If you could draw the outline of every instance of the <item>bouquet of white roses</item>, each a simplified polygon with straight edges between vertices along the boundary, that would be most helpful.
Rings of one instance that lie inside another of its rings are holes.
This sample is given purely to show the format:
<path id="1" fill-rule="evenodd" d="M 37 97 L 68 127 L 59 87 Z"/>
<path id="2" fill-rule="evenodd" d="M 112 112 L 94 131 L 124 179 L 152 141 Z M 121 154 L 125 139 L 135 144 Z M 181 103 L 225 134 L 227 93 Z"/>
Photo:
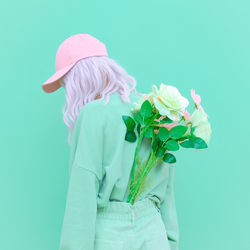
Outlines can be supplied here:
<path id="1" fill-rule="evenodd" d="M 138 134 L 138 140 L 135 152 L 129 187 L 130 191 L 127 202 L 134 203 L 142 185 L 149 172 L 156 163 L 161 160 L 171 164 L 176 162 L 176 158 L 171 152 L 179 150 L 181 145 L 184 148 L 193 148 L 197 150 L 207 148 L 210 141 L 211 127 L 207 118 L 208 116 L 200 104 L 201 100 L 200 96 L 196 94 L 194 89 L 191 89 L 191 95 L 194 103 L 194 107 L 190 112 L 185 109 L 189 104 L 188 100 L 180 94 L 177 88 L 173 86 L 162 83 L 160 85 L 160 89 L 158 90 L 156 85 L 152 85 L 152 91 L 148 94 L 144 94 L 142 98 L 137 102 L 131 110 L 133 117 L 123 115 L 122 117 L 127 129 L 125 137 L 125 140 L 131 142 L 135 142 Z M 138 152 L 143 137 L 152 138 L 150 154 L 149 153 L 148 159 L 142 170 L 136 174 L 135 173 Z"/>

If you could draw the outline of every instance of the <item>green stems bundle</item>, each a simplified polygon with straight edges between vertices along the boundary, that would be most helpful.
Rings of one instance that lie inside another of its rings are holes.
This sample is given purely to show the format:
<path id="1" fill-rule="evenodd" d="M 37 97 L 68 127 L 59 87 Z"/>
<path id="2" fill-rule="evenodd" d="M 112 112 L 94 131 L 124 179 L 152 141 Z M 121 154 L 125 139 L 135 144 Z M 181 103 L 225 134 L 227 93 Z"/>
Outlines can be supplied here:
<path id="1" fill-rule="evenodd" d="M 149 122 L 142 131 L 139 137 L 135 153 L 134 160 L 132 168 L 132 173 L 130 185 L 130 191 L 129 196 L 127 202 L 132 203 L 134 203 L 135 197 L 138 193 L 142 184 L 144 181 L 147 175 L 151 169 L 155 162 L 155 160 L 151 161 L 154 157 L 154 155 L 153 151 L 151 151 L 147 160 L 146 165 L 143 170 L 141 176 L 135 186 L 134 181 L 134 174 L 136 165 L 136 161 L 142 138 L 143 138 L 143 136 L 152 123 L 153 122 Z M 152 119 L 156 117 L 159 114 L 155 114 Z"/>
<path id="2" fill-rule="evenodd" d="M 146 165 L 143 170 L 142 174 L 134 186 L 133 185 L 133 181 L 130 186 L 135 188 L 130 188 L 130 193 L 127 202 L 131 203 L 133 204 L 140 191 L 140 189 L 145 180 L 145 179 L 152 168 L 156 163 L 158 159 L 155 156 L 153 152 L 152 150 L 149 155 L 149 159 L 147 160 Z"/>

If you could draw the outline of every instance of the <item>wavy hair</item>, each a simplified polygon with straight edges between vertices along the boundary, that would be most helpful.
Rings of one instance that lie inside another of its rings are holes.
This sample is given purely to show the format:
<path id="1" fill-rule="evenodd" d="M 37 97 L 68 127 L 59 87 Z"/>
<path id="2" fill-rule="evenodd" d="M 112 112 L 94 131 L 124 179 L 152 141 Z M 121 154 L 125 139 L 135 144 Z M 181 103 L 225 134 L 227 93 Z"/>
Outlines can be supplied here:
<path id="1" fill-rule="evenodd" d="M 124 68 L 119 65 L 116 61 L 106 56 L 95 56 L 93 57 L 89 57 L 79 60 L 70 71 L 65 74 L 59 81 L 61 85 L 66 90 L 66 102 L 63 107 L 62 111 L 63 115 L 63 119 L 69 130 L 68 143 L 70 143 L 74 126 L 80 110 L 86 104 L 96 99 L 106 99 L 105 106 L 109 101 L 109 95 L 115 92 L 119 92 L 122 100 L 125 102 L 130 102 L 129 95 L 132 90 L 137 95 L 141 96 L 144 95 L 136 90 L 136 81 L 134 77 L 128 74 Z"/>

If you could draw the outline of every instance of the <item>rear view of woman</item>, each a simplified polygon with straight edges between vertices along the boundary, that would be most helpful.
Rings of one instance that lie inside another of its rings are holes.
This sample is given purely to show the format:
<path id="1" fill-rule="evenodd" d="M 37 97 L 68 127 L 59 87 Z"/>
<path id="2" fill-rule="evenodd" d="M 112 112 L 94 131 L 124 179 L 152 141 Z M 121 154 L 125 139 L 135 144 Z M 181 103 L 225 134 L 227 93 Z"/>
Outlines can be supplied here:
<path id="1" fill-rule="evenodd" d="M 63 120 L 69 128 L 69 134 L 68 141 L 70 145 L 69 179 L 67 197 L 61 235 L 59 250 L 179 250 L 179 231 L 175 203 L 173 186 L 174 174 L 174 167 L 162 161 L 150 171 L 146 188 L 138 197 L 134 204 L 127 203 L 129 192 L 129 182 L 136 147 L 136 143 L 132 143 L 125 140 L 126 127 L 122 119 L 122 115 L 131 115 L 132 104 L 141 98 L 142 94 L 136 91 L 136 81 L 115 61 L 108 57 L 106 46 L 96 38 L 88 34 L 76 34 L 68 38 L 59 46 L 56 56 L 56 73 L 41 86 L 46 93 L 52 93 L 61 87 L 65 88 L 66 100 L 63 111 Z M 144 161 L 150 148 L 150 138 L 143 138 L 139 154 L 141 162 Z"/>

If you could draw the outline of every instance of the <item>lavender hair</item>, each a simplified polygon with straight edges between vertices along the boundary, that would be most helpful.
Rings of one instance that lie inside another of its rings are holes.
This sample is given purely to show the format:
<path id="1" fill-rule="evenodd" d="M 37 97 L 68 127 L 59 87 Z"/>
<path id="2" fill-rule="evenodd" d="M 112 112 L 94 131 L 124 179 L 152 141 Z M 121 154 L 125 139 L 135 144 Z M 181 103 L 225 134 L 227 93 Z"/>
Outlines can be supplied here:
<path id="1" fill-rule="evenodd" d="M 80 110 L 87 103 L 98 98 L 102 99 L 106 98 L 105 106 L 109 101 L 109 95 L 115 92 L 119 92 L 122 100 L 125 102 L 130 102 L 129 95 L 132 90 L 137 95 L 141 96 L 144 95 L 136 90 L 136 81 L 134 77 L 128 74 L 124 68 L 119 65 L 116 61 L 106 56 L 95 56 L 82 59 L 77 62 L 72 69 L 59 80 L 60 84 L 65 88 L 66 94 L 66 102 L 64 105 L 62 110 L 63 114 L 63 119 L 65 123 L 69 128 L 69 132 L 68 143 L 70 143 L 74 126 Z M 129 88 L 128 82 L 133 87 Z"/>

